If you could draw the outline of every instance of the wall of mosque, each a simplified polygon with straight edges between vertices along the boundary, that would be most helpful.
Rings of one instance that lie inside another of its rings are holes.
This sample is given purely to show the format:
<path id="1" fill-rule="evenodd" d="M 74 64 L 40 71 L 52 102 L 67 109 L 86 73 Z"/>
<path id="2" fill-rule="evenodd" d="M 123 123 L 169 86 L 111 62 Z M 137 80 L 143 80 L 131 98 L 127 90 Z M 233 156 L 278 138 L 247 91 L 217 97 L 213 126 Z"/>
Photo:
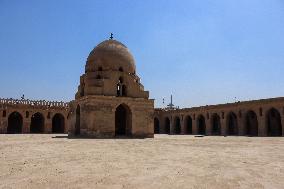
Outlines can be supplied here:
<path id="1" fill-rule="evenodd" d="M 154 121 L 155 123 L 155 129 L 156 133 L 179 134 L 221 135 L 226 136 L 226 135 L 249 136 L 284 136 L 284 97 L 280 98 L 276 98 L 241 102 L 207 106 L 179 109 L 165 110 L 167 109 L 155 109 Z"/>

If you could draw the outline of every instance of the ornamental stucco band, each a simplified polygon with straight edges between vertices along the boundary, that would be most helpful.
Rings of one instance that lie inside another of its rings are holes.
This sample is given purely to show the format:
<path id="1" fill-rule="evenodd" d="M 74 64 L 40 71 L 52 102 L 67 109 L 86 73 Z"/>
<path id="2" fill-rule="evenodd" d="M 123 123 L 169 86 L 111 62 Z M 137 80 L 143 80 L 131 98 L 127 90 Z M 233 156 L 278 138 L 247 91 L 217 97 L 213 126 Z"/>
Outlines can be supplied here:
<path id="1" fill-rule="evenodd" d="M 161 109 L 154 109 L 154 100 L 149 98 L 149 91 L 145 91 L 136 72 L 136 67 L 134 58 L 127 47 L 120 42 L 111 38 L 100 43 L 91 51 L 86 61 L 85 68 L 85 73 L 80 76 L 79 85 L 73 101 L 67 103 L 63 102 L 52 102 L 43 100 L 13 99 L 0 99 L 0 133 L 67 133 L 73 137 L 88 137 L 101 138 L 124 137 L 137 137 L 141 138 L 154 137 L 154 133 L 175 134 L 221 135 L 225 136 L 229 135 L 262 136 L 284 136 L 284 98 L 275 98 L 217 105 L 178 109 L 173 108 Z"/>

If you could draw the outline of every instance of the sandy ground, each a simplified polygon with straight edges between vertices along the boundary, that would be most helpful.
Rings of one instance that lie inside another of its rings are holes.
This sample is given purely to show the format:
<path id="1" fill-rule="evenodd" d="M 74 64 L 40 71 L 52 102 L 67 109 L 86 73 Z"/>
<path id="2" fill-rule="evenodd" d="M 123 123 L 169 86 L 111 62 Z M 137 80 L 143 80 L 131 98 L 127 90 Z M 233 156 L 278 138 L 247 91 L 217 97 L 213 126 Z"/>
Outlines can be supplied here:
<path id="1" fill-rule="evenodd" d="M 154 139 L 69 139 L 64 135 L 0 135 L 0 188 L 126 188 L 156 188 L 219 188 L 284 188 L 284 138 L 259 138 L 237 137 L 209 137 L 197 138 L 193 136 L 178 136 L 156 135 Z"/>

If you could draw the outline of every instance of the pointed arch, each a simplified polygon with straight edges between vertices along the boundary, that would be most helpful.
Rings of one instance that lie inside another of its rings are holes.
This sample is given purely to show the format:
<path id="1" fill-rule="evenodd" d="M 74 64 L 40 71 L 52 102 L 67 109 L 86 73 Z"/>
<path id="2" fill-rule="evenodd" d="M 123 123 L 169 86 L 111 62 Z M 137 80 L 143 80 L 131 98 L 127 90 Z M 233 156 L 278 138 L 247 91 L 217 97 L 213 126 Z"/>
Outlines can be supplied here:
<path id="1" fill-rule="evenodd" d="M 15 134 L 22 133 L 23 122 L 23 118 L 22 116 L 19 112 L 15 111 L 16 112 L 12 112 L 8 117 L 8 122 L 7 133 L 10 134 Z"/>
<path id="2" fill-rule="evenodd" d="M 31 117 L 30 133 L 35 133 L 39 134 L 40 133 L 44 133 L 45 120 L 43 114 L 42 114 L 38 112 L 34 114 Z"/>
<path id="3" fill-rule="evenodd" d="M 256 113 L 253 111 L 251 110 L 246 113 L 246 120 L 245 124 L 246 128 L 246 134 L 249 136 L 258 136 L 258 119 Z"/>
<path id="4" fill-rule="evenodd" d="M 53 116 L 52 121 L 52 133 L 64 133 L 65 131 L 65 119 L 63 115 L 59 113 L 57 113 Z"/>
<path id="5" fill-rule="evenodd" d="M 167 117 L 165 117 L 165 134 L 170 134 L 170 119 Z"/>
<path id="6" fill-rule="evenodd" d="M 181 134 L 181 122 L 179 117 L 177 115 L 174 120 L 174 130 L 173 128 L 174 134 Z"/>
<path id="7" fill-rule="evenodd" d="M 131 136 L 132 134 L 132 116 L 131 109 L 125 104 L 121 104 L 116 108 L 115 115 L 115 135 L 118 136 L 122 135 L 127 136 Z"/>
<path id="8" fill-rule="evenodd" d="M 185 134 L 192 134 L 192 120 L 191 116 L 186 116 L 185 119 L 184 125 L 185 124 L 184 126 L 185 130 Z"/>
<path id="9" fill-rule="evenodd" d="M 205 117 L 203 115 L 199 115 L 197 119 L 197 123 L 198 133 L 200 135 L 205 135 L 206 133 L 206 128 Z"/>
<path id="10" fill-rule="evenodd" d="M 234 112 L 230 112 L 227 116 L 226 131 L 226 135 L 232 135 L 230 136 L 238 135 L 238 122 L 236 114 Z"/>
<path id="11" fill-rule="evenodd" d="M 81 119 L 80 112 L 80 107 L 81 106 L 77 105 L 76 111 L 76 115 L 75 130 L 75 135 L 80 135 L 81 133 L 81 129 L 80 128 L 81 124 L 80 117 Z"/>
<path id="12" fill-rule="evenodd" d="M 266 116 L 266 122 L 267 136 L 282 136 L 282 131 L 281 116 L 278 110 L 274 108 L 271 108 L 271 109 L 267 111 Z"/>
<path id="13" fill-rule="evenodd" d="M 221 127 L 220 116 L 216 113 L 214 113 L 211 117 L 211 135 L 221 135 Z"/>
<path id="14" fill-rule="evenodd" d="M 122 87 L 122 96 L 125 96 L 123 97 L 127 96 L 127 88 L 125 84 L 123 84 Z"/>

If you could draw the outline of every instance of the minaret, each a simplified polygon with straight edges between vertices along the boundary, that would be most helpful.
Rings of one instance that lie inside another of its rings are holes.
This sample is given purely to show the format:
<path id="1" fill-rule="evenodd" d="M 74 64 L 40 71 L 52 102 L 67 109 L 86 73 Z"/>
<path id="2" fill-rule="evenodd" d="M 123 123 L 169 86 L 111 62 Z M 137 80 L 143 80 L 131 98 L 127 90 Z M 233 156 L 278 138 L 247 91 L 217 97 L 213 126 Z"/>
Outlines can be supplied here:
<path id="1" fill-rule="evenodd" d="M 170 104 L 166 105 L 169 107 L 167 108 L 173 109 L 174 108 L 173 99 L 172 101 L 172 96 L 171 94 L 171 99 Z"/>

